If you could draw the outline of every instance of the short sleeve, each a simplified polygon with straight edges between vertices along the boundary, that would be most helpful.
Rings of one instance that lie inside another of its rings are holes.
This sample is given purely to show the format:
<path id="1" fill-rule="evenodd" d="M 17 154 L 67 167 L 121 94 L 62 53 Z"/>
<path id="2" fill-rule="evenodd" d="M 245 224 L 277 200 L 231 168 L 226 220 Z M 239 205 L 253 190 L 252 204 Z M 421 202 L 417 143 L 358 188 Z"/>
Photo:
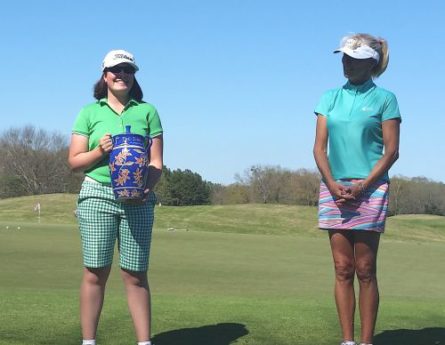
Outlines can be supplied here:
<path id="1" fill-rule="evenodd" d="M 332 92 L 327 91 L 323 94 L 320 99 L 314 110 L 315 115 L 319 115 L 328 116 L 331 109 L 332 103 Z"/>
<path id="2" fill-rule="evenodd" d="M 396 97 L 393 93 L 388 93 L 384 106 L 384 108 L 382 114 L 382 121 L 384 121 L 392 119 L 399 119 L 401 122 L 401 115 L 399 109 L 398 103 Z"/>
<path id="3" fill-rule="evenodd" d="M 158 112 L 154 107 L 152 112 L 150 112 L 148 121 L 149 123 L 149 133 L 150 137 L 155 137 L 161 135 L 163 132 L 163 130 L 160 118 Z"/>
<path id="4" fill-rule="evenodd" d="M 88 117 L 88 113 L 83 108 L 79 113 L 75 121 L 72 131 L 73 134 L 79 134 L 84 136 L 89 137 L 90 133 Z"/>

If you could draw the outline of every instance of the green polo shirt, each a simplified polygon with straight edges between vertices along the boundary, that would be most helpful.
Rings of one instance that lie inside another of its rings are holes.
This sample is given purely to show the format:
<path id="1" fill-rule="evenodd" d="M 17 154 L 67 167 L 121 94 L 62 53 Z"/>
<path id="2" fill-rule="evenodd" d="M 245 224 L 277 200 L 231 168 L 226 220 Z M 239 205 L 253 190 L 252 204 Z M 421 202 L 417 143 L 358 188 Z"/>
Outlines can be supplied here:
<path id="1" fill-rule="evenodd" d="M 106 97 L 81 109 L 77 117 L 73 127 L 72 133 L 82 135 L 88 137 L 88 150 L 90 151 L 98 146 L 100 138 L 107 133 L 114 135 L 125 133 L 125 126 L 130 125 L 132 133 L 146 136 L 155 137 L 161 135 L 163 131 L 158 113 L 154 106 L 148 103 L 142 102 L 138 102 L 132 99 L 128 102 L 121 114 L 116 113 L 108 104 Z M 103 160 L 86 170 L 85 174 L 98 182 L 106 184 L 111 184 L 111 179 L 108 164 L 108 156 L 105 156 Z"/>
<path id="2" fill-rule="evenodd" d="M 401 119 L 400 113 L 396 97 L 392 92 L 376 86 L 371 79 L 360 85 L 354 85 L 349 82 L 340 88 L 330 90 L 324 93 L 315 109 L 317 115 L 326 116 L 328 133 L 328 158 L 333 179 L 366 178 L 383 154 L 384 146 L 382 128 L 382 122 L 391 119 Z M 388 180 L 388 173 L 384 173 L 383 179 Z"/>

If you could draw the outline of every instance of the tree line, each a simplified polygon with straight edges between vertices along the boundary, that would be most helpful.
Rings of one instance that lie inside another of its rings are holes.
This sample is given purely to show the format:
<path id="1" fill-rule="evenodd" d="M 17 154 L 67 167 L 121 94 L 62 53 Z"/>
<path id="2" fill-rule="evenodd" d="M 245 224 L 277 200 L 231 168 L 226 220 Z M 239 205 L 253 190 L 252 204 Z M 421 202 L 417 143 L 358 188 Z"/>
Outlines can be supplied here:
<path id="1" fill-rule="evenodd" d="M 321 177 L 318 172 L 305 169 L 294 170 L 284 169 L 278 166 L 253 166 L 244 172 L 243 176 L 236 175 L 237 182 L 227 186 L 216 185 L 212 186 L 212 203 L 217 204 L 267 203 L 288 204 L 311 206 L 317 206 L 320 181 Z M 408 214 L 429 214 L 445 216 L 445 184 L 423 177 L 415 177 L 411 178 L 398 175 L 390 179 L 389 215 Z"/>
<path id="2" fill-rule="evenodd" d="M 31 126 L 26 126 L 22 128 L 11 128 L 0 134 L 0 155 L 4 158 L 0 160 L 0 198 L 5 198 L 32 195 L 56 193 L 78 193 L 84 177 L 82 173 L 73 173 L 67 164 L 68 150 L 68 140 L 61 134 L 55 131 L 51 132 Z M 161 179 L 155 189 L 160 203 L 177 206 L 206 204 L 210 204 L 211 183 L 203 180 L 200 175 L 189 170 L 174 170 L 164 167 Z"/>
<path id="3" fill-rule="evenodd" d="M 199 174 L 188 169 L 171 169 L 164 167 L 162 176 L 155 189 L 158 201 L 164 205 L 181 206 L 188 205 L 257 203 L 317 206 L 320 177 L 319 172 L 305 169 L 292 170 L 274 166 L 255 165 L 245 170 L 243 174 L 236 174 L 234 183 L 227 185 L 217 184 L 204 180 Z M 83 179 L 83 173 L 73 173 L 67 164 L 68 140 L 58 132 L 50 132 L 30 126 L 19 128 L 12 128 L 0 134 L 0 153 L 3 158 L 0 162 L 0 198 L 53 193 L 78 193 Z M 445 215 L 445 184 L 422 177 L 411 178 L 400 176 L 391 177 L 390 190 L 390 214 L 426 214 Z"/>
<path id="4" fill-rule="evenodd" d="M 212 203 L 217 204 L 258 203 L 267 203 L 292 204 L 310 206 L 316 206 L 318 201 L 318 193 L 320 178 L 318 173 L 305 169 L 301 169 L 294 171 L 276 166 L 265 166 L 255 165 L 245 170 L 243 175 L 237 174 L 235 177 L 236 182 L 227 186 L 217 185 L 212 186 Z"/>

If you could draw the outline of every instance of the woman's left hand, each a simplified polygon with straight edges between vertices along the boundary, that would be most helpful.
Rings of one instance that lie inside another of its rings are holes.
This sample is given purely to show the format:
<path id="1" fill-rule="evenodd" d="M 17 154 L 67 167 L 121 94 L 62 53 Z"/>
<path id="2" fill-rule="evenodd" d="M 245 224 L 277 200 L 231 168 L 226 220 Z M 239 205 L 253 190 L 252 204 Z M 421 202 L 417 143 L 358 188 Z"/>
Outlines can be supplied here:
<path id="1" fill-rule="evenodd" d="M 148 188 L 146 188 L 143 193 L 142 203 L 144 203 L 148 200 L 149 194 L 151 190 Z"/>
<path id="2" fill-rule="evenodd" d="M 128 203 L 126 204 L 135 205 L 141 205 L 148 201 L 149 194 L 151 190 L 148 188 L 146 188 L 143 193 L 143 195 L 141 199 L 130 199 L 124 202 Z"/>
<path id="3" fill-rule="evenodd" d="M 350 187 L 350 194 L 353 198 L 353 200 L 357 199 L 358 197 L 364 193 L 366 189 L 363 183 L 364 182 L 358 182 Z"/>

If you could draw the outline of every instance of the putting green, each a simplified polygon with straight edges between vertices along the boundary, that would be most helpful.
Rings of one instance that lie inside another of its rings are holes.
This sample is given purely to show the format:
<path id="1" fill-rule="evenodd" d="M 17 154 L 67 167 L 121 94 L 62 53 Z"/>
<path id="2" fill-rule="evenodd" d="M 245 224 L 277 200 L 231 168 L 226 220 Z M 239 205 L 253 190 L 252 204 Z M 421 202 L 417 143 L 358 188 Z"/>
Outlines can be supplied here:
<path id="1" fill-rule="evenodd" d="M 213 206 L 180 208 L 166 207 L 157 208 L 157 221 L 153 238 L 150 270 L 149 274 L 153 297 L 153 330 L 157 345 L 184 344 L 226 345 L 231 344 L 280 345 L 337 344 L 340 338 L 332 292 L 333 275 L 331 259 L 326 234 L 314 229 L 314 209 L 274 205 L 242 205 L 238 206 Z M 79 344 L 80 334 L 78 319 L 78 290 L 81 273 L 80 245 L 71 203 L 67 203 L 61 214 L 56 211 L 38 224 L 32 212 L 26 217 L 16 208 L 15 218 L 0 220 L 0 344 Z M 430 341 L 445 341 L 443 287 L 445 283 L 445 266 L 441 264 L 445 253 L 445 221 L 443 217 L 404 216 L 389 218 L 387 233 L 382 238 L 379 256 L 379 281 L 381 292 L 381 305 L 376 333 L 376 344 L 391 345 L 401 343 L 411 345 L 436 344 Z M 116 262 L 110 278 L 98 335 L 99 344 L 133 344 L 134 337 Z M 68 225 L 59 223 L 66 217 Z"/>

